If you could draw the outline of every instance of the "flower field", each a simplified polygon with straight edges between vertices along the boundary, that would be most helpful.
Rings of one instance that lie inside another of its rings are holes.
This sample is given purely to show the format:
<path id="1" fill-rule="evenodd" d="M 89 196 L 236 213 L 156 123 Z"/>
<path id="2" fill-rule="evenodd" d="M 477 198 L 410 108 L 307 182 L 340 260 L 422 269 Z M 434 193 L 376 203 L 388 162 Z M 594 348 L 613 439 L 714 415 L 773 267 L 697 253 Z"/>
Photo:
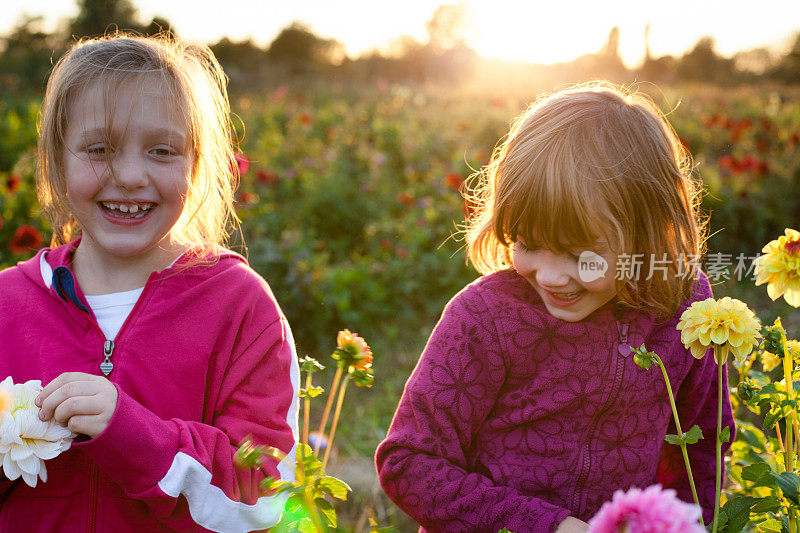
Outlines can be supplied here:
<path id="1" fill-rule="evenodd" d="M 471 174 L 487 162 L 496 143 L 535 94 L 499 97 L 381 83 L 370 87 L 350 88 L 338 85 L 294 87 L 282 86 L 257 94 L 236 95 L 232 99 L 242 155 L 238 161 L 242 177 L 236 198 L 242 230 L 232 243 L 269 282 L 293 328 L 299 353 L 325 353 L 331 333 L 349 327 L 369 338 L 375 355 L 375 384 L 372 391 L 354 390 L 337 435 L 339 457 L 369 458 L 386 431 L 404 383 L 446 301 L 478 274 L 466 264 L 458 231 L 469 208 L 459 193 Z M 800 320 L 796 310 L 781 300 L 772 303 L 762 287 L 755 287 L 752 262 L 765 244 L 800 222 L 800 91 L 781 88 L 723 89 L 704 87 L 675 87 L 652 94 L 694 157 L 695 173 L 707 185 L 702 207 L 709 217 L 707 269 L 716 297 L 731 296 L 747 301 L 766 324 L 781 315 L 789 338 L 800 338 Z M 46 224 L 38 215 L 33 173 L 38 100 L 0 100 L 0 269 L 27 258 L 50 238 Z M 404 519 L 380 493 L 355 494 L 352 513 L 342 504 L 342 522 L 366 522 L 362 509 L 371 509 L 379 523 L 405 526 Z M 325 370 L 322 382 L 328 383 L 333 371 Z"/>

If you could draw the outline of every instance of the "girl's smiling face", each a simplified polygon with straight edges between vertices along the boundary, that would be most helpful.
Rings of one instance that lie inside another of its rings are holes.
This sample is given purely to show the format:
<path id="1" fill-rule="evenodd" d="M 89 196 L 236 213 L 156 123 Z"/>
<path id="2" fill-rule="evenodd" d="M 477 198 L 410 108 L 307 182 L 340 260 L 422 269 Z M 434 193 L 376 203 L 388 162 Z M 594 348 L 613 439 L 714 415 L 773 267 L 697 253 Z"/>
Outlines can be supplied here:
<path id="1" fill-rule="evenodd" d="M 566 253 L 557 253 L 527 245 L 518 239 L 511 247 L 511 260 L 516 271 L 527 280 L 540 296 L 550 314 L 555 317 L 568 322 L 578 322 L 614 298 L 617 293 L 615 276 L 616 268 L 616 254 L 602 246 L 597 246 L 593 252 L 605 260 L 607 267 L 603 275 L 586 282 L 587 276 L 579 275 L 579 264 L 583 250 L 573 249 Z"/>
<path id="2" fill-rule="evenodd" d="M 170 239 L 170 232 L 182 214 L 192 172 L 193 154 L 187 128 L 181 121 L 175 119 L 179 114 L 164 83 L 154 75 L 125 81 L 111 93 L 112 102 L 106 102 L 104 85 L 98 81 L 90 85 L 75 97 L 69 113 L 62 157 L 68 199 L 73 215 L 81 228 L 83 237 L 80 246 L 94 258 L 106 262 L 118 259 L 141 260 L 143 265 L 157 265 L 182 246 Z"/>

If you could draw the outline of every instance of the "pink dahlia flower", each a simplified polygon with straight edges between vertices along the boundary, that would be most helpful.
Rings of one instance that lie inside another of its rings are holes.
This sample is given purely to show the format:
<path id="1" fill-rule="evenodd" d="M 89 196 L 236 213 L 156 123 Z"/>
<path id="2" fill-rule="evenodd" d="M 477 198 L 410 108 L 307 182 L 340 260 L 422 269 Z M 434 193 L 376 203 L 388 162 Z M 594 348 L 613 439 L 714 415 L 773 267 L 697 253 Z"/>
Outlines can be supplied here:
<path id="1" fill-rule="evenodd" d="M 674 490 L 670 489 L 662 490 L 661 485 L 653 485 L 644 490 L 632 488 L 625 492 L 619 490 L 614 493 L 612 501 L 604 503 L 600 510 L 589 522 L 589 533 L 705 533 L 705 529 L 699 523 L 701 509 L 695 505 L 686 503 L 678 499 Z"/>

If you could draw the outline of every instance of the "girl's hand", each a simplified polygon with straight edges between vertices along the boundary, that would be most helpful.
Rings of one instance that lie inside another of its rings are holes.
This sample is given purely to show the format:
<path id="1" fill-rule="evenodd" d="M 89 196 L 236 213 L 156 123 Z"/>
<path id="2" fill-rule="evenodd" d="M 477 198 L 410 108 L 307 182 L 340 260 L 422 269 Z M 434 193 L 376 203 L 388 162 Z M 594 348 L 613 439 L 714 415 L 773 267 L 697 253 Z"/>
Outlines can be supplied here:
<path id="1" fill-rule="evenodd" d="M 43 389 L 34 403 L 41 408 L 39 416 L 41 420 L 46 421 L 52 418 L 59 424 L 64 426 L 76 433 L 81 433 L 94 438 L 105 430 L 116 408 L 118 396 L 117 388 L 106 378 L 90 374 L 77 372 L 65 372 L 54 379 Z"/>
<path id="2" fill-rule="evenodd" d="M 583 533 L 588 531 L 588 524 L 574 517 L 568 516 L 565 520 L 561 522 L 559 526 L 556 530 L 556 533 Z"/>

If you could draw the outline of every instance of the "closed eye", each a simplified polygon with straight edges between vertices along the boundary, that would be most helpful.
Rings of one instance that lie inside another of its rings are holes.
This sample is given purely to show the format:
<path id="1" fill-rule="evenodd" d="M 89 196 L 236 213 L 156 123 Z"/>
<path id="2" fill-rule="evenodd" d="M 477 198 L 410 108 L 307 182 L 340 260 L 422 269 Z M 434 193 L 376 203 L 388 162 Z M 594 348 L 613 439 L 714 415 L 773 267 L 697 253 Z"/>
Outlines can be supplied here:
<path id="1" fill-rule="evenodd" d="M 178 154 L 175 151 L 167 148 L 155 148 L 151 150 L 152 154 L 157 156 L 164 157 L 172 156 Z"/>
<path id="2" fill-rule="evenodd" d="M 86 147 L 86 152 L 91 156 L 105 156 L 114 150 L 104 143 L 98 143 Z"/>

